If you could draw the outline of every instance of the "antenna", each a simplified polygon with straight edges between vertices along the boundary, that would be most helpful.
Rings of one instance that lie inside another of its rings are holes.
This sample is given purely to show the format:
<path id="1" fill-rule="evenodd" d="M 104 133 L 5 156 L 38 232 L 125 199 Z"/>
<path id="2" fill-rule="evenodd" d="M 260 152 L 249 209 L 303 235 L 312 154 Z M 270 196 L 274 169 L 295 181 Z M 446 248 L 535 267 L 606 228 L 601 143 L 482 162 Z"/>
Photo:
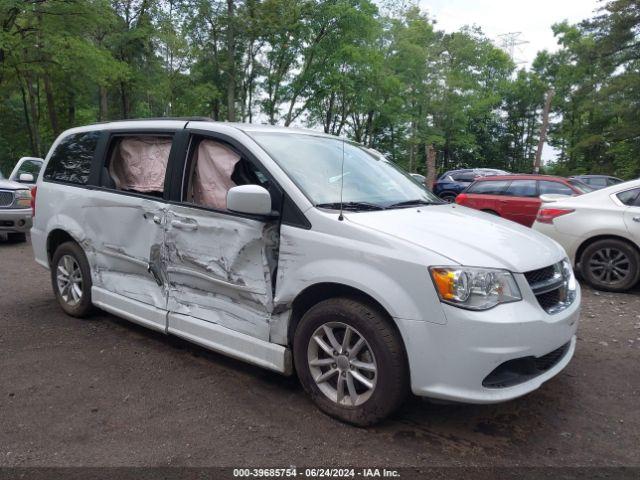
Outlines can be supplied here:
<path id="1" fill-rule="evenodd" d="M 343 137 L 342 142 L 342 153 L 341 170 L 340 201 L 340 211 L 338 219 L 340 221 L 344 221 L 343 210 L 343 200 L 344 178 L 344 173 L 345 151 L 345 142 Z"/>

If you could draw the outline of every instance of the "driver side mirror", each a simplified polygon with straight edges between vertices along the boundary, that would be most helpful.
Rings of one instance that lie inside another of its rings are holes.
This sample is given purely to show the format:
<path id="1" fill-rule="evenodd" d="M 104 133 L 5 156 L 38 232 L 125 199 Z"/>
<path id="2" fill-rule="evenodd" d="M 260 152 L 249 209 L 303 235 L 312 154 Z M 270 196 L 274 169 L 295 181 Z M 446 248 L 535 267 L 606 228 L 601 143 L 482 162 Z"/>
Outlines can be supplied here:
<path id="1" fill-rule="evenodd" d="M 271 198 L 270 194 L 264 187 L 257 185 L 242 185 L 231 188 L 227 193 L 227 209 L 234 212 L 252 215 L 272 216 L 271 203 Z"/>
<path id="2" fill-rule="evenodd" d="M 19 176 L 19 182 L 26 183 L 34 183 L 35 181 L 33 174 L 29 173 L 21 173 Z"/>

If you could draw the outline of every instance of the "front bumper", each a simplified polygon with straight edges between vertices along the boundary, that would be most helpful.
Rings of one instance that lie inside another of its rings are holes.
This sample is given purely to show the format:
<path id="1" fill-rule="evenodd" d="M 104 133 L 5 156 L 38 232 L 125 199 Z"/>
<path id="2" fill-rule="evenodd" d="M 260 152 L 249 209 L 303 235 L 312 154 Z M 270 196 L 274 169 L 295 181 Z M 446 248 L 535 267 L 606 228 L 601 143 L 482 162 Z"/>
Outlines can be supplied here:
<path id="1" fill-rule="evenodd" d="M 496 403 L 516 398 L 539 388 L 542 384 L 556 375 L 570 362 L 576 347 L 576 333 L 579 321 L 581 296 L 579 286 L 574 303 L 563 311 L 552 315 L 547 314 L 539 305 L 530 290 L 523 292 L 523 301 L 501 305 L 488 311 L 474 312 L 442 304 L 448 323 L 440 325 L 424 321 L 396 320 L 406 345 L 410 368 L 412 391 L 417 395 L 445 400 L 469 403 Z M 499 366 L 508 361 L 528 357 L 541 358 L 566 344 L 567 348 L 556 363 L 542 373 L 526 378 L 520 383 L 500 388 L 483 386 L 483 381 Z"/>
<path id="2" fill-rule="evenodd" d="M 19 232 L 24 233 L 28 232 L 32 225 L 32 210 L 29 208 L 25 209 L 0 209 L 0 232 Z"/>

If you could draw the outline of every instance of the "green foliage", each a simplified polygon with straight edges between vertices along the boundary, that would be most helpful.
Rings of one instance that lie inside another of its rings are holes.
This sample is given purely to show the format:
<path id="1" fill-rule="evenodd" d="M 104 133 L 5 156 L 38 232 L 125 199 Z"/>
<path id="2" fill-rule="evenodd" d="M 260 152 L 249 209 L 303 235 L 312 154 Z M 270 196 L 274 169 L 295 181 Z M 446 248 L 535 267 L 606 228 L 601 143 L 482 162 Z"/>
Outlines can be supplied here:
<path id="1" fill-rule="evenodd" d="M 546 170 L 565 174 L 589 172 L 611 173 L 627 178 L 639 175 L 640 89 L 638 34 L 640 11 L 635 0 L 613 0 L 599 16 L 578 25 L 560 24 L 553 27 L 562 48 L 554 53 L 540 52 L 531 71 L 521 70 L 476 27 L 445 34 L 413 2 L 355 0 L 0 0 L 0 168 L 6 173 L 21 155 L 44 155 L 54 138 L 66 128 L 97 121 L 156 116 L 210 116 L 214 119 L 305 126 L 348 137 L 380 151 L 410 170 L 424 173 L 427 146 L 436 147 L 438 169 L 487 166 L 530 172 L 537 146 L 543 97 L 550 86 L 556 90 L 549 142 L 560 151 L 558 161 Z"/>

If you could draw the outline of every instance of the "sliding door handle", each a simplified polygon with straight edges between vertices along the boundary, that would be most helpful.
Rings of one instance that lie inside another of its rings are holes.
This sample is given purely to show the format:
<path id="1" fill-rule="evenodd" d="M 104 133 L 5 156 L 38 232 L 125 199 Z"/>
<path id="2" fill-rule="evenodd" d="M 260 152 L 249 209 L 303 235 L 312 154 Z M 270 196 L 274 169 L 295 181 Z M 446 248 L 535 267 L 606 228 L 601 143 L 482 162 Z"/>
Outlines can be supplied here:
<path id="1" fill-rule="evenodd" d="M 190 231 L 197 230 L 198 226 L 197 222 L 193 221 L 187 221 L 175 220 L 175 219 L 171 221 L 171 226 L 177 228 L 177 229 L 186 230 Z"/>
<path id="2" fill-rule="evenodd" d="M 640 222 L 640 216 L 636 216 L 631 219 L 635 222 Z"/>

